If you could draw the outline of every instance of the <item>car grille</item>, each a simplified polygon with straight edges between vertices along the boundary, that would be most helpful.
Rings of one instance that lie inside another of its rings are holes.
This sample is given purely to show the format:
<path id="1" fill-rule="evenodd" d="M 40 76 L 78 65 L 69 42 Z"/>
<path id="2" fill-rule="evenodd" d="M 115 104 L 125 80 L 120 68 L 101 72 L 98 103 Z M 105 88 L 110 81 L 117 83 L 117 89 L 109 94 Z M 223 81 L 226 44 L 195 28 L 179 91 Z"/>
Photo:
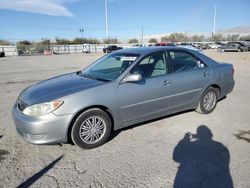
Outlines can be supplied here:
<path id="1" fill-rule="evenodd" d="M 26 104 L 21 100 L 19 99 L 17 103 L 17 106 L 20 111 L 23 111 L 27 106 L 27 104 Z"/>

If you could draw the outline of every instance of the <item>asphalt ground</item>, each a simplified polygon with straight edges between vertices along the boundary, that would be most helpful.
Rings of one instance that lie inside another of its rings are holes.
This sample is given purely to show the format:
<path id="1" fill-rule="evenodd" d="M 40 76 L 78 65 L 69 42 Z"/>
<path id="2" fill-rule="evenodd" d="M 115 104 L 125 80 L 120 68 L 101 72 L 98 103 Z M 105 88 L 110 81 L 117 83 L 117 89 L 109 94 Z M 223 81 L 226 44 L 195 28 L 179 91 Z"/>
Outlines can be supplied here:
<path id="1" fill-rule="evenodd" d="M 11 114 L 11 109 L 19 93 L 25 88 L 42 80 L 62 74 L 82 69 L 103 54 L 83 54 L 22 57 L 8 57 L 0 59 L 0 187 L 92 187 L 171 187 L 185 187 L 185 182 L 193 181 L 192 188 L 202 184 L 205 187 L 221 187 L 250 188 L 250 71 L 250 52 L 239 53 L 235 52 L 220 53 L 213 50 L 203 52 L 217 61 L 232 63 L 235 69 L 235 76 L 236 84 L 233 92 L 228 95 L 226 99 L 219 102 L 214 112 L 208 115 L 202 115 L 192 111 L 165 117 L 117 132 L 109 142 L 98 148 L 90 150 L 84 150 L 70 144 L 58 145 L 34 145 L 26 143 L 21 137 L 17 135 Z M 194 133 L 194 138 L 190 140 L 185 133 Z M 212 140 L 208 138 L 208 130 L 213 134 Z M 201 140 L 201 135 L 206 139 Z"/>

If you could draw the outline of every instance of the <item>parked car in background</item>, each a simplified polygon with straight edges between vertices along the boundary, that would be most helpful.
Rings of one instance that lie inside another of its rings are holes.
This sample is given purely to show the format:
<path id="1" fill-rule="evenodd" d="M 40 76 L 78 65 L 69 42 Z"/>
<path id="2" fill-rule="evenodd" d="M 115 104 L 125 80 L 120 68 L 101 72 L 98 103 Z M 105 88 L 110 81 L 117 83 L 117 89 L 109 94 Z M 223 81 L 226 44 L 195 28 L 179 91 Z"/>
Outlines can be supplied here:
<path id="1" fill-rule="evenodd" d="M 175 46 L 175 44 L 174 43 L 162 42 L 158 42 L 160 43 L 156 43 L 155 46 Z"/>
<path id="2" fill-rule="evenodd" d="M 208 43 L 207 45 L 209 49 L 216 49 L 220 46 L 218 44 L 214 43 Z"/>
<path id="3" fill-rule="evenodd" d="M 0 57 L 5 57 L 5 55 L 4 48 L 2 46 L 0 49 Z"/>
<path id="4" fill-rule="evenodd" d="M 223 45 L 219 48 L 218 49 L 219 51 L 224 52 L 241 52 L 248 51 L 248 47 L 245 43 L 241 42 L 228 42 L 228 43 Z"/>
<path id="5" fill-rule="evenodd" d="M 130 47 L 133 48 L 143 47 L 143 44 L 134 44 Z"/>
<path id="6" fill-rule="evenodd" d="M 119 47 L 115 45 L 109 45 L 111 46 L 107 46 L 106 48 L 103 48 L 103 53 L 108 53 L 118 50 L 122 49 L 122 47 Z"/>
<path id="7" fill-rule="evenodd" d="M 204 49 L 209 49 L 208 45 L 207 44 L 199 43 L 198 45 L 197 43 L 197 48 L 199 49 L 206 50 Z"/>
<path id="8" fill-rule="evenodd" d="M 102 145 L 109 139 L 111 132 L 135 124 L 174 113 L 191 109 L 196 109 L 198 113 L 208 114 L 214 111 L 219 100 L 223 98 L 234 89 L 234 70 L 231 64 L 216 62 L 203 54 L 193 50 L 177 47 L 143 47 L 141 48 L 130 48 L 108 54 L 98 60 L 83 70 L 51 78 L 31 86 L 22 91 L 14 105 L 12 111 L 13 118 L 16 125 L 17 132 L 28 142 L 36 144 L 51 144 L 68 142 L 71 140 L 80 147 L 85 148 L 93 148 Z"/>
<path id="9" fill-rule="evenodd" d="M 240 45 L 240 49 L 243 51 L 250 51 L 250 44 L 246 42 L 242 41 L 237 41 L 239 42 L 232 42 L 237 44 Z"/>

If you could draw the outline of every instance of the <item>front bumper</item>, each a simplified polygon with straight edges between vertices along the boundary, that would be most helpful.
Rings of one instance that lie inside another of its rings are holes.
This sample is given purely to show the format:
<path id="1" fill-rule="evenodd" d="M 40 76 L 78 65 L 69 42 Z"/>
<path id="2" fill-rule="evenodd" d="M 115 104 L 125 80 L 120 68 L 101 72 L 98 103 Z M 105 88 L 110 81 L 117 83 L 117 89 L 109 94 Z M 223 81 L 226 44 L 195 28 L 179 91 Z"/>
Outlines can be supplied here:
<path id="1" fill-rule="evenodd" d="M 35 144 L 51 144 L 62 143 L 67 142 L 67 135 L 68 127 L 72 118 L 73 114 L 65 115 L 56 115 L 52 113 L 43 116 L 37 117 L 28 116 L 24 114 L 18 109 L 16 104 L 15 104 L 12 110 L 12 114 L 14 122 L 15 123 L 17 132 L 24 138 L 27 142 Z"/>

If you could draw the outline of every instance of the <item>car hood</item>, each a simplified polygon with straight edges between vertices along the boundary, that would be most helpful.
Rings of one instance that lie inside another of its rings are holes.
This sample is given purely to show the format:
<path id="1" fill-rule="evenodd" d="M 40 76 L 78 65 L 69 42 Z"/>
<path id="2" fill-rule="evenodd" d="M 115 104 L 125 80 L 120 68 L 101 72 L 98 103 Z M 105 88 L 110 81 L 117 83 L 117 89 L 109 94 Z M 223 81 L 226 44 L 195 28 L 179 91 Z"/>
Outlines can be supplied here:
<path id="1" fill-rule="evenodd" d="M 22 92 L 20 96 L 20 99 L 27 105 L 37 104 L 38 103 L 51 101 L 73 93 L 94 87 L 105 84 L 105 82 L 103 82 L 83 77 L 75 73 L 71 73 L 69 74 L 68 74 L 52 78 L 38 83 L 29 87 Z"/>

